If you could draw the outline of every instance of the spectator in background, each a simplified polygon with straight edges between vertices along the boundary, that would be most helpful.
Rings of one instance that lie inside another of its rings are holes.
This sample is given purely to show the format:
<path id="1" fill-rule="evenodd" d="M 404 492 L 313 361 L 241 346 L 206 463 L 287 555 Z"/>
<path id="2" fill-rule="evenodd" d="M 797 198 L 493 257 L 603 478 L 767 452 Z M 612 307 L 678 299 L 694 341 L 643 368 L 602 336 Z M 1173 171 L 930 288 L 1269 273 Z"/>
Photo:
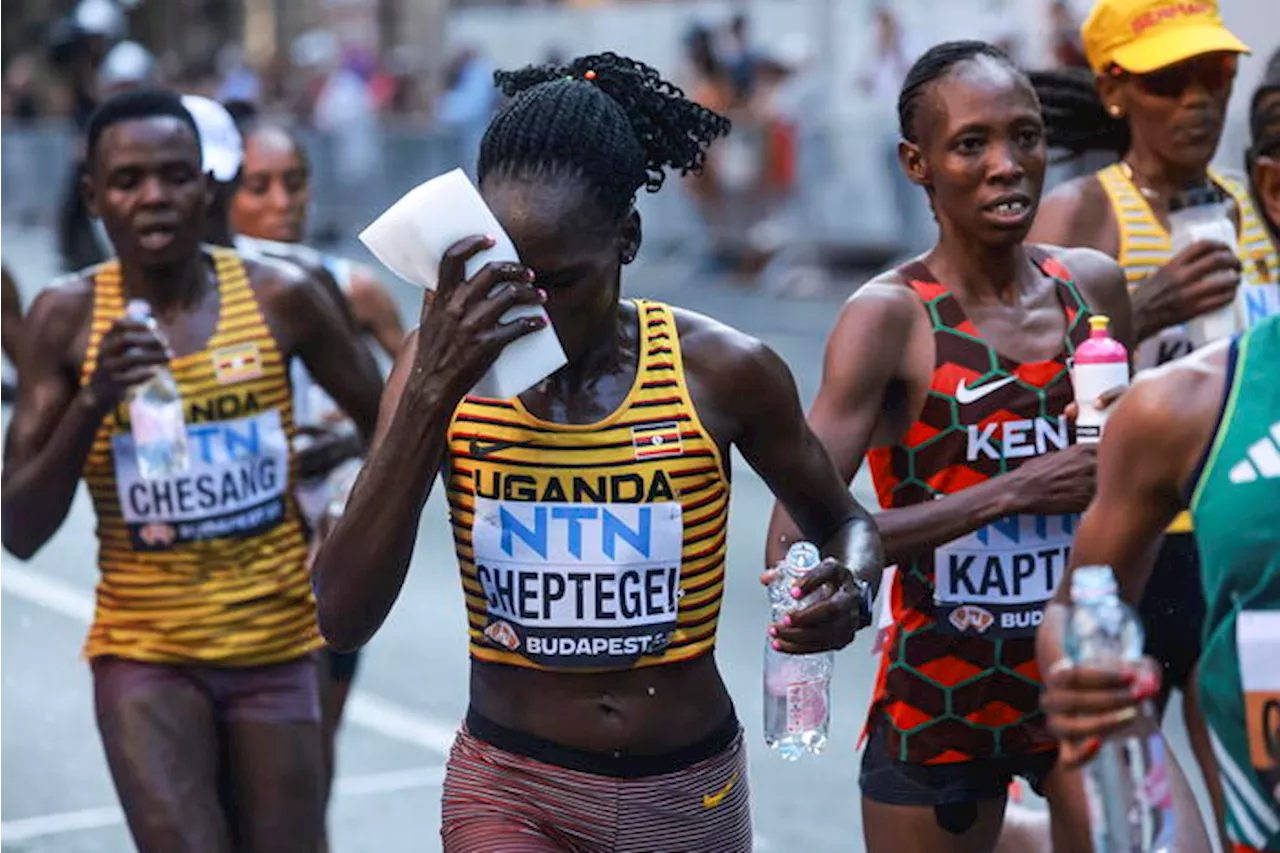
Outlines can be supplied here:
<path id="1" fill-rule="evenodd" d="M 930 226 L 932 217 L 926 196 L 911 183 L 899 163 L 899 142 L 897 108 L 899 91 L 907 73 L 919 52 L 906 36 L 898 19 L 887 4 L 875 8 L 875 40 L 863 63 L 860 79 L 861 88 L 871 101 L 873 120 L 881 130 L 884 172 L 891 185 L 891 196 L 897 211 L 898 230 L 895 249 L 909 254 L 929 244 L 933 230 Z"/>
<path id="2" fill-rule="evenodd" d="M 22 53 L 13 59 L 3 76 L 3 115 L 20 123 L 28 122 L 38 117 L 40 109 L 34 86 L 35 56 L 29 53 Z"/>
<path id="3" fill-rule="evenodd" d="M 1080 22 L 1071 9 L 1067 0 L 1053 0 L 1050 6 L 1050 18 L 1052 33 L 1052 50 L 1056 64 L 1062 68 L 1090 68 L 1083 48 L 1080 29 Z"/>
<path id="4" fill-rule="evenodd" d="M 724 64 L 736 97 L 743 101 L 748 100 L 753 94 L 760 57 L 752 47 L 747 14 L 739 13 L 731 19 L 725 41 Z"/>
<path id="5" fill-rule="evenodd" d="M 220 51 L 217 62 L 222 78 L 215 100 L 222 102 L 235 101 L 242 101 L 250 103 L 260 103 L 262 86 L 260 78 L 256 71 L 246 64 L 242 48 L 235 44 L 229 44 Z"/>
<path id="6" fill-rule="evenodd" d="M 374 202 L 369 193 L 373 174 L 378 165 L 379 145 L 377 110 L 374 96 L 367 81 L 352 57 L 344 57 L 330 71 L 317 96 L 313 117 L 315 127 L 332 139 L 336 182 L 340 190 L 339 196 L 351 210 L 343 218 L 348 221 L 359 221 L 370 212 L 367 208 Z M 319 234 L 341 236 L 331 224 L 329 228 L 320 230 Z"/>
<path id="7" fill-rule="evenodd" d="M 438 103 L 435 118 L 439 125 L 454 132 L 458 138 L 459 164 L 474 182 L 476 175 L 476 165 L 481 139 L 498 102 L 497 91 L 493 83 L 493 67 L 475 48 L 468 46 L 460 49 L 449 63 L 446 73 L 446 88 Z"/>

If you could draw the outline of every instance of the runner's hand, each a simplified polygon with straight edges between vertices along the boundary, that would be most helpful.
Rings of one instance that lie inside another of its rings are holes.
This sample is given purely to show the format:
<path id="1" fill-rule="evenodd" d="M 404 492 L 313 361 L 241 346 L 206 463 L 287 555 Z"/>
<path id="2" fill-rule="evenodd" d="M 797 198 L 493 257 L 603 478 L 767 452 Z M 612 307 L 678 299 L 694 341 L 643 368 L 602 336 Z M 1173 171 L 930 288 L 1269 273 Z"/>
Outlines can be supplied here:
<path id="1" fill-rule="evenodd" d="M 438 288 L 433 298 L 428 294 L 424 302 L 415 373 L 442 383 L 445 391 L 451 398 L 461 399 L 494 363 L 506 345 L 543 327 L 547 321 L 540 317 L 526 317 L 507 322 L 500 319 L 511 308 L 521 305 L 539 305 L 546 301 L 545 293 L 531 285 L 535 276 L 530 269 L 518 263 L 494 262 L 486 264 L 469 280 L 464 278 L 466 260 L 495 244 L 492 237 L 472 236 L 452 245 L 440 262 Z"/>
<path id="2" fill-rule="evenodd" d="M 1133 312 L 1143 337 L 1148 337 L 1167 327 L 1181 323 L 1228 304 L 1233 298 L 1240 282 L 1241 262 L 1227 245 L 1216 241 L 1200 240 L 1186 247 L 1137 288 L 1133 295 Z"/>
<path id="3" fill-rule="evenodd" d="M 1066 768 L 1073 768 L 1085 764 L 1095 756 L 1102 740 L 1128 725 L 1137 717 L 1141 703 L 1158 694 L 1160 685 L 1159 665 L 1149 657 L 1140 662 L 1116 669 L 1074 664 L 1066 658 L 1051 668 L 1047 675 L 1041 705 L 1051 729 L 1061 740 L 1059 760 Z"/>
<path id="4" fill-rule="evenodd" d="M 769 633 L 773 640 L 775 649 L 790 654 L 803 654 L 840 649 L 852 642 L 857 631 L 864 626 L 861 615 L 859 591 L 853 575 L 848 568 L 833 558 L 827 558 L 795 584 L 793 594 L 798 598 L 813 597 L 813 601 L 803 608 L 789 614 L 780 622 L 769 626 Z M 768 572 L 761 578 L 776 576 L 773 572 Z"/>
<path id="5" fill-rule="evenodd" d="M 1099 411 L 1105 411 L 1113 406 L 1124 394 L 1130 386 L 1125 385 L 1115 387 L 1104 392 L 1095 399 L 1094 404 Z M 1065 407 L 1064 416 L 1073 423 L 1079 418 L 1079 406 L 1074 400 Z"/>
<path id="6" fill-rule="evenodd" d="M 120 318 L 101 339 L 97 364 L 89 382 L 90 387 L 98 401 L 107 406 L 115 406 L 130 388 L 149 380 L 159 367 L 168 363 L 171 354 L 154 330 L 145 324 L 126 318 Z"/>
<path id="7" fill-rule="evenodd" d="M 1015 512 L 1042 514 L 1072 513 L 1083 512 L 1092 500 L 1095 491 L 1096 471 L 1096 444 L 1077 444 L 1060 451 L 1035 457 L 1009 475 Z"/>

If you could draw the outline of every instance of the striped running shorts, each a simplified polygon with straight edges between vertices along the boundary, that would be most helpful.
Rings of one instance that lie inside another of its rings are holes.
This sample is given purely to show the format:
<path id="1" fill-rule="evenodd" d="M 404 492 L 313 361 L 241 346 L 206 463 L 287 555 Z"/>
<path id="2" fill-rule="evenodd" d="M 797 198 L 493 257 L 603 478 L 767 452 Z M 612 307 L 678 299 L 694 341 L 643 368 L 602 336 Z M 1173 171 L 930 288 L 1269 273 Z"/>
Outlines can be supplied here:
<path id="1" fill-rule="evenodd" d="M 660 758 L 680 768 L 649 775 L 618 775 L 652 759 L 622 760 L 628 767 L 537 740 L 539 748 L 510 751 L 492 743 L 495 739 L 511 747 L 510 736 L 524 746 L 536 740 L 481 718 L 473 711 L 456 739 L 447 764 L 443 793 L 442 835 L 444 853 L 734 853 L 752 850 L 746 749 L 736 716 L 691 750 L 715 746 L 715 753 L 682 766 L 670 756 Z M 580 769 L 586 762 L 613 771 L 608 773 Z M 551 763 L 521 753 L 530 752 L 562 761 Z"/>

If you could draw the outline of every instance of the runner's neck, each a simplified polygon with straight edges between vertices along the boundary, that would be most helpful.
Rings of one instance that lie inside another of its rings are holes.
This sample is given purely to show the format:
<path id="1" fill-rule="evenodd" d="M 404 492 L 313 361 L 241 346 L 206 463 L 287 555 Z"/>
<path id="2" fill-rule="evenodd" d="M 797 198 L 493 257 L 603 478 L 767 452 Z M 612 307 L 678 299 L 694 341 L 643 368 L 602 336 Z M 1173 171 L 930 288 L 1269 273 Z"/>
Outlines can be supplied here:
<path id="1" fill-rule="evenodd" d="M 1208 164 L 1186 168 L 1164 161 L 1154 153 L 1143 149 L 1136 141 L 1122 160 L 1128 175 L 1148 199 L 1154 198 L 1166 205 L 1170 196 L 1189 187 L 1202 186 L 1208 182 Z"/>
<path id="2" fill-rule="evenodd" d="M 953 237 L 949 239 L 945 233 L 938 244 L 924 259 L 926 265 L 942 283 L 947 283 L 960 290 L 973 302 L 997 302 L 1007 305 L 1017 305 L 1029 275 L 1033 273 L 1033 268 L 1022 245 L 1010 247 L 987 247 L 971 244 L 960 245 L 960 239 Z"/>
<path id="3" fill-rule="evenodd" d="M 169 267 L 145 267 L 132 265 L 121 259 L 121 280 L 126 300 L 135 299 L 146 299 L 156 316 L 165 316 L 174 312 L 193 308 L 200 304 L 209 288 L 216 286 L 212 272 L 206 261 L 203 251 L 197 251 L 188 259 Z"/>

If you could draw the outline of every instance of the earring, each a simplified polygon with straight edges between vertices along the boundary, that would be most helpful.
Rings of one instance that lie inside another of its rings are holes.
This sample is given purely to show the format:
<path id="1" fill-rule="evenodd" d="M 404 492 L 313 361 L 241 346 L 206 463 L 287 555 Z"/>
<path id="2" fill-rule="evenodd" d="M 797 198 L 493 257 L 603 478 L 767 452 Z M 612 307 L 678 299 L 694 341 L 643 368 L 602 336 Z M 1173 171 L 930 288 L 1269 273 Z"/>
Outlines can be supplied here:
<path id="1" fill-rule="evenodd" d="M 628 251 L 622 255 L 621 259 L 621 263 L 625 265 L 629 264 L 634 261 L 635 255 L 633 252 Z"/>
<path id="2" fill-rule="evenodd" d="M 1114 104 L 1108 106 L 1107 111 L 1112 118 L 1120 118 L 1122 113 L 1121 106 Z"/>

